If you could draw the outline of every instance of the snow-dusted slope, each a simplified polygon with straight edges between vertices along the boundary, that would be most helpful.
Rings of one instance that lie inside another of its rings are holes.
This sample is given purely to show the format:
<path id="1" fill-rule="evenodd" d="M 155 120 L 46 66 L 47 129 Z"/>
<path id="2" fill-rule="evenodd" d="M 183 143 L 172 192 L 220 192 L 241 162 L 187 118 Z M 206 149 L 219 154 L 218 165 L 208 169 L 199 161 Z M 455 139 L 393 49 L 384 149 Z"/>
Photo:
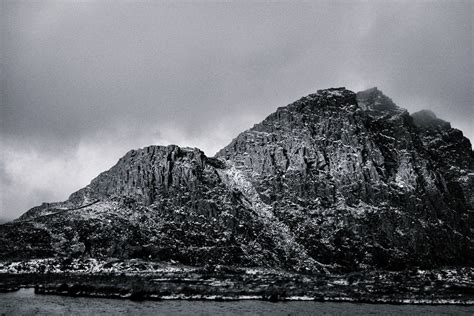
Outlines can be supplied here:
<path id="1" fill-rule="evenodd" d="M 232 161 L 238 170 L 245 174 L 266 205 L 270 205 L 277 218 L 288 225 L 300 244 L 304 245 L 311 257 L 323 263 L 337 263 L 347 267 L 375 266 L 397 268 L 413 265 L 427 265 L 472 262 L 473 194 L 473 180 L 472 175 L 473 157 L 470 142 L 462 134 L 434 116 L 416 113 L 412 116 L 375 88 L 356 94 L 343 88 L 319 91 L 278 110 L 263 121 L 241 134 L 216 156 Z"/>
<path id="2" fill-rule="evenodd" d="M 191 265 L 222 264 L 324 271 L 332 269 L 356 270 L 364 267 L 397 269 L 415 266 L 457 265 L 472 264 L 473 192 L 473 157 L 470 143 L 461 133 L 429 113 L 419 113 L 412 116 L 375 88 L 356 94 L 342 87 L 319 91 L 278 110 L 263 121 L 241 134 L 213 158 L 206 157 L 199 149 L 153 146 L 130 151 L 111 169 L 101 174 L 86 187 L 72 194 L 67 201 L 43 204 L 28 211 L 16 221 L 0 226 L 0 259 L 48 257 L 52 256 L 141 258 L 162 261 L 172 260 Z"/>

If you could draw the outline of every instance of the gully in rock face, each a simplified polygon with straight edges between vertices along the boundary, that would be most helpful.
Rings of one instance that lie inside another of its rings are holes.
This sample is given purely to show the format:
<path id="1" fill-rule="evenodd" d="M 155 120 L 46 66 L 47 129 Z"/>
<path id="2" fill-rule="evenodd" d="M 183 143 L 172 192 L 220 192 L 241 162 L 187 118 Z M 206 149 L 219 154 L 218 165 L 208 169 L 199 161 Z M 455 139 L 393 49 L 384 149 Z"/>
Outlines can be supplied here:
<path id="1" fill-rule="evenodd" d="M 318 91 L 272 113 L 265 120 L 239 135 L 212 158 L 195 148 L 181 148 L 177 146 L 151 146 L 129 152 L 109 170 L 100 174 L 86 187 L 74 193 L 64 202 L 48 203 L 32 208 L 15 221 L 0 226 L 0 260 L 18 261 L 54 257 L 64 258 L 133 259 L 180 263 L 191 266 L 231 266 L 235 268 L 256 267 L 327 274 L 378 270 L 396 271 L 416 268 L 431 269 L 447 266 L 472 266 L 474 250 L 472 244 L 474 198 L 473 155 L 469 139 L 427 110 L 410 114 L 376 88 L 356 93 L 343 88 L 332 88 Z"/>

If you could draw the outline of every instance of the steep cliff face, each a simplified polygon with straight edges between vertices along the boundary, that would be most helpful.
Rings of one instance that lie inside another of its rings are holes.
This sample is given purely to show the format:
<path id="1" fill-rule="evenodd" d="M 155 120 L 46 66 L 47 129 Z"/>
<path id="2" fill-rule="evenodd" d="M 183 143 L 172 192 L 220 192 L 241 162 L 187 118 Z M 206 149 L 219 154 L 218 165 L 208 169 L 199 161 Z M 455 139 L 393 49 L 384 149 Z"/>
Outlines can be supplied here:
<path id="1" fill-rule="evenodd" d="M 285 107 L 280 108 L 261 123 L 242 133 L 216 155 L 232 162 L 253 184 L 263 201 L 268 204 L 279 219 L 289 225 L 296 238 L 308 251 L 311 257 L 323 263 L 337 263 L 345 267 L 377 266 L 397 269 L 413 265 L 427 265 L 472 262 L 472 162 L 472 151 L 469 141 L 458 131 L 443 123 L 427 123 L 417 114 L 413 117 L 405 110 L 398 107 L 376 88 L 356 94 L 343 88 L 319 91 Z"/>
<path id="2" fill-rule="evenodd" d="M 65 202 L 47 203 L 29 210 L 15 222 L 0 226 L 0 258 L 50 256 L 137 257 L 158 260 L 174 260 L 189 264 L 225 264 L 280 267 L 324 271 L 328 269 L 354 270 L 367 267 L 397 269 L 418 266 L 457 265 L 472 264 L 474 250 L 472 242 L 474 198 L 473 155 L 470 142 L 448 124 L 425 110 L 411 115 L 375 88 L 357 94 L 342 87 L 318 91 L 276 111 L 254 127 L 242 133 L 213 158 L 206 157 L 199 149 L 154 146 L 130 151 L 111 169 L 101 174 L 86 187 L 74 193 Z"/>
<path id="3" fill-rule="evenodd" d="M 248 193 L 243 194 L 245 185 L 225 162 L 207 157 L 199 149 L 181 148 L 173 145 L 168 147 L 154 146 L 130 151 L 113 167 L 96 178 L 86 187 L 74 193 L 65 202 L 47 203 L 29 210 L 15 222 L 0 227 L 0 254 L 3 259 L 15 259 L 35 257 L 48 257 L 54 255 L 73 257 L 83 256 L 98 257 L 143 258 L 164 261 L 172 260 L 187 264 L 199 265 L 212 264 L 228 264 L 249 266 L 288 267 L 303 269 L 319 270 L 323 267 L 305 254 L 305 249 L 287 236 L 286 228 L 275 222 L 264 209 L 258 207 L 256 201 L 247 199 Z"/>
<path id="4" fill-rule="evenodd" d="M 200 149 L 182 148 L 172 145 L 167 147 L 159 146 L 152 146 L 139 150 L 131 150 L 123 157 L 109 170 L 102 173 L 97 177 L 86 187 L 72 194 L 67 201 L 56 204 L 44 204 L 25 213 L 20 219 L 26 219 L 40 215 L 46 211 L 50 212 L 54 211 L 53 206 L 71 209 L 112 197 L 123 199 L 129 198 L 140 202 L 145 205 L 149 205 L 161 197 L 174 196 L 179 195 L 180 191 L 197 194 L 201 193 L 198 187 L 208 180 L 212 182 L 209 175 L 210 161 Z"/>
<path id="5" fill-rule="evenodd" d="M 459 193 L 451 196 L 458 205 L 453 205 L 453 207 L 462 209 L 464 205 L 470 210 L 474 210 L 474 153 L 471 149 L 471 145 L 468 139 L 464 137 L 459 130 L 451 128 L 449 123 L 440 119 L 431 111 L 424 110 L 412 114 L 414 123 L 417 127 L 418 134 L 423 145 L 422 149 L 424 153 L 433 164 L 433 168 L 442 173 L 451 192 L 457 192 Z"/>

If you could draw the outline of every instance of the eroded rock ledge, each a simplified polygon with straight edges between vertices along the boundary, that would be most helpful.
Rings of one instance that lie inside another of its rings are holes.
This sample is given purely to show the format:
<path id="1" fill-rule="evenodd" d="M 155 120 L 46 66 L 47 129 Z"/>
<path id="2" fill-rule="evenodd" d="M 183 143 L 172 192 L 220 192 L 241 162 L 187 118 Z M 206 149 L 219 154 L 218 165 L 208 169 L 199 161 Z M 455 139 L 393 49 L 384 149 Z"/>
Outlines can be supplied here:
<path id="1" fill-rule="evenodd" d="M 173 146 L 152 146 L 128 152 L 116 165 L 96 178 L 86 187 L 72 194 L 67 201 L 43 204 L 28 211 L 17 220 L 0 226 L 0 259 L 4 261 L 46 257 L 146 259 L 165 262 L 170 260 L 190 265 L 230 265 L 238 267 L 259 267 L 318 272 L 357 271 L 369 269 L 386 269 L 433 268 L 441 266 L 472 266 L 474 250 L 472 241 L 474 198 L 473 154 L 470 142 L 457 130 L 427 111 L 411 115 L 376 88 L 356 93 L 340 87 L 318 91 L 276 111 L 260 123 L 239 135 L 212 159 L 198 149 Z"/>

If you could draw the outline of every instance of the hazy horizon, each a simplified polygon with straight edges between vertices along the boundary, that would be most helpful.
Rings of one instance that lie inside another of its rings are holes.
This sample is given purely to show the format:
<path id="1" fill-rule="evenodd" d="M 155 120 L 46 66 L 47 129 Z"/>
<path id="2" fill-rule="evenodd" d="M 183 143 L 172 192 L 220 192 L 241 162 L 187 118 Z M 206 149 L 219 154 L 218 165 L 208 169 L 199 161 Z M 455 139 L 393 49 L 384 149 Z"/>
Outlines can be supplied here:
<path id="1" fill-rule="evenodd" d="M 108 169 L 129 150 L 146 146 L 174 144 L 200 148 L 210 157 L 240 133 L 258 123 L 275 110 L 319 89 L 343 86 L 355 92 L 376 86 L 397 104 L 412 113 L 422 109 L 429 109 L 473 141 L 473 39 L 472 1 L 434 2 L 293 2 L 246 3 L 208 2 L 177 3 L 167 2 L 121 2 L 1 1 L 1 94 L 0 221 L 16 218 L 28 209 L 41 203 L 64 200 L 73 192 L 88 184 L 99 173 Z"/>

